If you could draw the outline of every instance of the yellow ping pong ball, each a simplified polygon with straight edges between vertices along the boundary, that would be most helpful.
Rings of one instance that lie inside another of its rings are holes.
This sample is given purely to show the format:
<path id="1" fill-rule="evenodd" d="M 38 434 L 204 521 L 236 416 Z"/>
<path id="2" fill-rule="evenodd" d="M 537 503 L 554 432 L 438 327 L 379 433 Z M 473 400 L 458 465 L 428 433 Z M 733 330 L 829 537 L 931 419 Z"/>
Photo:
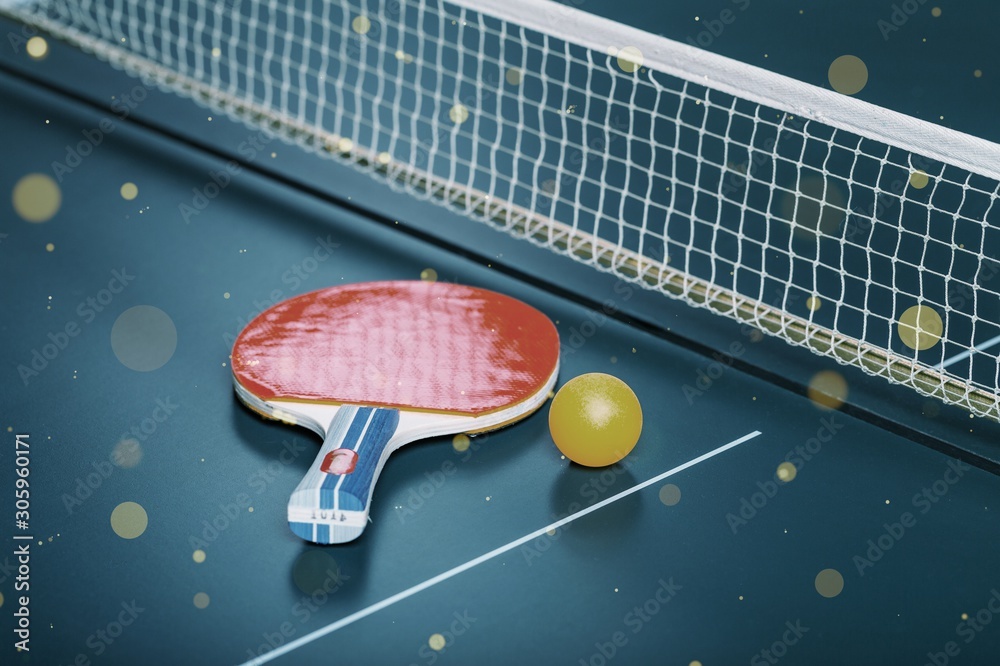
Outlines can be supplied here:
<path id="1" fill-rule="evenodd" d="M 616 463 L 630 453 L 637 443 L 642 427 L 641 406 L 635 394 L 625 382 L 613 376 L 602 373 L 589 373 L 573 378 L 564 385 L 553 398 L 549 413 L 549 427 L 552 438 L 558 449 L 569 459 L 584 466 L 601 467 Z"/>

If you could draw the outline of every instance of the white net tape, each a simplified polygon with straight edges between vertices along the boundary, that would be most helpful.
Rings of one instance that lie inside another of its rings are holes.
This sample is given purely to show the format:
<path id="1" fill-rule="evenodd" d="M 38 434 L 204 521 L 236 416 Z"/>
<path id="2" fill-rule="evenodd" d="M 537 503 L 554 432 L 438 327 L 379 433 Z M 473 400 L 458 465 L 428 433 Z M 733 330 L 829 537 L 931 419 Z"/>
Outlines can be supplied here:
<path id="1" fill-rule="evenodd" d="M 547 2 L 516 0 L 479 1 L 317 0 L 53 0 L 5 10 L 111 62 L 322 154 L 350 162 L 415 195 L 446 203 L 521 237 L 687 302 L 754 325 L 774 336 L 1000 420 L 1000 260 L 1000 146 Z"/>

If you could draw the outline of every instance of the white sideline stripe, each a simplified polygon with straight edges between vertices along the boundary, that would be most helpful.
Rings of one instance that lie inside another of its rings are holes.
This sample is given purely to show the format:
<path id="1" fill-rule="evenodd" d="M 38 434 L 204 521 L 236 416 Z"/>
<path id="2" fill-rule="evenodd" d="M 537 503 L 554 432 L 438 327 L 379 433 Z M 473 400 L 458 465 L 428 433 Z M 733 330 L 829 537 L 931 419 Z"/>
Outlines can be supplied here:
<path id="1" fill-rule="evenodd" d="M 720 454 L 760 435 L 761 431 L 754 431 L 742 437 L 702 455 L 580 511 L 517 539 L 367 607 L 245 663 L 240 666 L 254 666 L 268 662 L 295 649 L 351 624 L 500 555 L 543 535 L 550 530 L 558 528 L 660 481 Z"/>
<path id="2" fill-rule="evenodd" d="M 958 354 L 942 362 L 935 367 L 938 369 L 943 369 L 957 362 L 968 358 L 974 353 L 978 351 L 983 351 L 999 343 L 1000 343 L 1000 335 L 995 337 Z"/>
<path id="3" fill-rule="evenodd" d="M 633 46 L 639 49 L 646 67 L 796 116 L 802 117 L 996 179 L 1000 181 L 1000 145 L 977 137 L 918 119 L 851 97 L 635 28 L 556 2 L 533 0 L 443 0 L 472 11 L 494 17 L 603 54 L 609 45 L 617 47 Z"/>

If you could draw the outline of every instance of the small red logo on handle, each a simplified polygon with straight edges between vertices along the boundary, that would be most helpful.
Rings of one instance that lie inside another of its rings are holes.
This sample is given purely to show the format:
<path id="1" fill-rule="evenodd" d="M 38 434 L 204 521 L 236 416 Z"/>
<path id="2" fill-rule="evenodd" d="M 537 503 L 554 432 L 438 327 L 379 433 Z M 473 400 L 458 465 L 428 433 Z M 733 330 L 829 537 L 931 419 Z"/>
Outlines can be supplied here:
<path id="1" fill-rule="evenodd" d="M 327 453 L 323 460 L 321 467 L 321 471 L 328 474 L 345 475 L 352 473 L 355 469 L 358 457 L 357 453 L 351 449 L 339 448 Z"/>

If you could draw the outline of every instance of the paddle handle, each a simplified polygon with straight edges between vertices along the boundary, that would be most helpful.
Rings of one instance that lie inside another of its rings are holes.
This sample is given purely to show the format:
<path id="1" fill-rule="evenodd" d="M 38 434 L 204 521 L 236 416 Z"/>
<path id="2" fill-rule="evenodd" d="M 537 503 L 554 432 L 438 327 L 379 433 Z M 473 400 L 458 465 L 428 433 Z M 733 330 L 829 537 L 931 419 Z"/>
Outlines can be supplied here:
<path id="1" fill-rule="evenodd" d="M 384 459 L 386 448 L 399 427 L 399 411 L 395 409 L 366 407 L 343 406 L 338 409 L 327 430 L 327 435 L 319 452 L 308 472 L 291 495 L 288 506 L 288 520 L 292 531 L 302 538 L 317 543 L 342 543 L 358 537 L 367 525 L 370 495 Z"/>

